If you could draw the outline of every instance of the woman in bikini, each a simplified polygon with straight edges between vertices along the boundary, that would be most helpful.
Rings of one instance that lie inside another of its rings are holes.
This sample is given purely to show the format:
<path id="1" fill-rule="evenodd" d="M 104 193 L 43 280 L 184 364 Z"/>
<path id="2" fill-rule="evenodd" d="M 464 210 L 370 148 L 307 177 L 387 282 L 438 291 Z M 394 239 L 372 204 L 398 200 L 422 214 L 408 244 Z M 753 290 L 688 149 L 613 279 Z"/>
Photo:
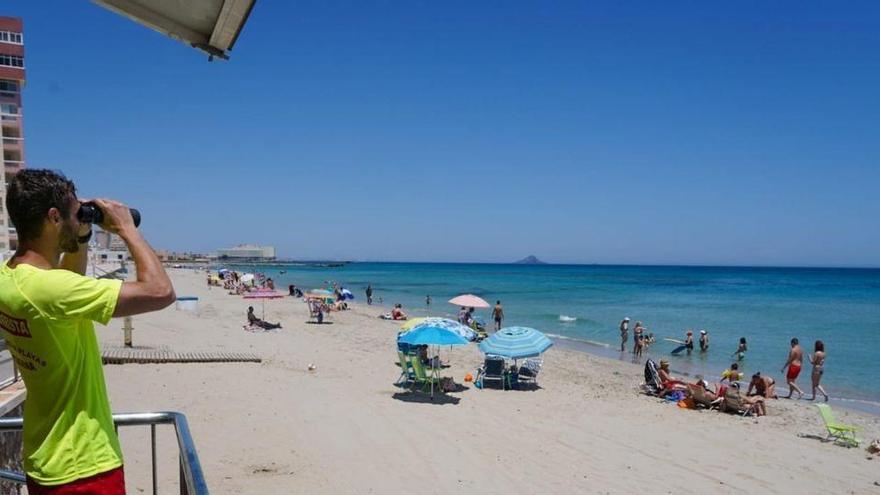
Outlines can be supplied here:
<path id="1" fill-rule="evenodd" d="M 808 356 L 809 360 L 813 367 L 811 376 L 812 382 L 812 397 L 808 400 L 815 400 L 817 388 L 821 392 L 826 402 L 828 401 L 828 396 L 824 389 L 820 384 L 820 383 L 824 370 L 825 353 L 823 340 L 816 340 L 814 347 L 814 354 Z"/>

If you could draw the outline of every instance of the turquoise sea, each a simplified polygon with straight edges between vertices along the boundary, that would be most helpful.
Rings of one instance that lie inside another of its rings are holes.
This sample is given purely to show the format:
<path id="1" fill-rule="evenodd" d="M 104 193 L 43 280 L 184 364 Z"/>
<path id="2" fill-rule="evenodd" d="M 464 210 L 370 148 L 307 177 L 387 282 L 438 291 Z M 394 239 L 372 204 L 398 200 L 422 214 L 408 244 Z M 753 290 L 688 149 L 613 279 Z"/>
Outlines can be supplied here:
<path id="1" fill-rule="evenodd" d="M 445 301 L 461 293 L 475 293 L 491 303 L 501 299 L 506 313 L 505 325 L 532 326 L 556 337 L 557 343 L 618 359 L 633 360 L 631 353 L 619 353 L 619 321 L 625 316 L 641 321 L 658 340 L 649 353 L 656 359 L 668 357 L 674 371 L 715 377 L 730 364 L 740 336 L 748 338 L 749 350 L 741 365 L 748 377 L 757 370 L 785 383 L 780 370 L 786 359 L 791 337 L 798 337 L 807 354 L 812 352 L 815 339 L 825 341 L 827 356 L 823 383 L 830 394 L 857 407 L 880 409 L 880 365 L 876 354 L 880 343 L 880 269 L 763 268 L 735 267 L 543 265 L 409 263 L 352 263 L 339 267 L 313 267 L 294 264 L 267 266 L 234 266 L 237 270 L 262 272 L 273 278 L 281 289 L 292 283 L 306 289 L 324 287 L 333 280 L 354 292 L 357 302 L 365 304 L 364 289 L 372 283 L 375 300 L 386 306 L 400 302 L 411 315 L 454 315 L 458 309 Z M 677 345 L 662 338 L 683 339 L 687 329 L 710 331 L 710 352 L 676 356 L 669 353 Z M 806 365 L 797 383 L 810 395 L 810 366 Z M 489 310 L 478 311 L 486 322 L 490 319 Z M 426 294 L 432 297 L 432 306 L 426 307 Z"/>

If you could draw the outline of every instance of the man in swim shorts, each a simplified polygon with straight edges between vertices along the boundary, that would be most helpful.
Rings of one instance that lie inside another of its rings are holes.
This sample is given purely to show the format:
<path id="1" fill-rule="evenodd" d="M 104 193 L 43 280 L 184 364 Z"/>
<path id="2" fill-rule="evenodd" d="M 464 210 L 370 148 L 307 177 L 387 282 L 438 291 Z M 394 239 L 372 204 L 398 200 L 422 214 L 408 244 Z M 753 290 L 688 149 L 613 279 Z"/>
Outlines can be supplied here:
<path id="1" fill-rule="evenodd" d="M 782 373 L 786 373 L 786 378 L 789 389 L 789 395 L 785 398 L 791 398 L 794 391 L 797 391 L 799 395 L 799 400 L 803 395 L 803 391 L 797 386 L 796 381 L 801 370 L 802 364 L 803 352 L 800 346 L 797 338 L 791 338 L 791 347 L 788 359 L 782 369 Z"/>
<path id="2" fill-rule="evenodd" d="M 493 317 L 495 325 L 495 329 L 496 331 L 500 330 L 504 316 L 503 308 L 500 300 L 497 300 L 495 306 L 493 310 Z"/>

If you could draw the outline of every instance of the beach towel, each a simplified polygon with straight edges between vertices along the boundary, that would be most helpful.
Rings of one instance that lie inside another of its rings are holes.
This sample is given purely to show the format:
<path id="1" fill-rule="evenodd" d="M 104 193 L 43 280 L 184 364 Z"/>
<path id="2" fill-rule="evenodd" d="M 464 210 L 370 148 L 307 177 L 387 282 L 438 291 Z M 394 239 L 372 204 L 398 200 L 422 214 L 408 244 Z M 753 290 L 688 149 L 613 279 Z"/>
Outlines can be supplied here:
<path id="1" fill-rule="evenodd" d="M 656 364 L 652 359 L 647 359 L 645 366 L 644 374 L 645 380 L 645 386 L 646 392 L 656 396 L 663 387 L 661 382 L 658 369 Z"/>

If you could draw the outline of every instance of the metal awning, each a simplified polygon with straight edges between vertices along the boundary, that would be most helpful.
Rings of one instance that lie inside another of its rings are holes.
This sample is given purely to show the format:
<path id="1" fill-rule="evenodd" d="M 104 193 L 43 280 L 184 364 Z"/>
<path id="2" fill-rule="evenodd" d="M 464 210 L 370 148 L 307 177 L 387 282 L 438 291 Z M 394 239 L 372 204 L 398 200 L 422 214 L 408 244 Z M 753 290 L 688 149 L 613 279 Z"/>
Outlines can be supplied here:
<path id="1" fill-rule="evenodd" d="M 177 40 L 204 51 L 209 54 L 209 59 L 216 57 L 228 59 L 227 51 L 231 50 L 246 22 L 256 0 L 91 0 L 95 3 Z"/>

